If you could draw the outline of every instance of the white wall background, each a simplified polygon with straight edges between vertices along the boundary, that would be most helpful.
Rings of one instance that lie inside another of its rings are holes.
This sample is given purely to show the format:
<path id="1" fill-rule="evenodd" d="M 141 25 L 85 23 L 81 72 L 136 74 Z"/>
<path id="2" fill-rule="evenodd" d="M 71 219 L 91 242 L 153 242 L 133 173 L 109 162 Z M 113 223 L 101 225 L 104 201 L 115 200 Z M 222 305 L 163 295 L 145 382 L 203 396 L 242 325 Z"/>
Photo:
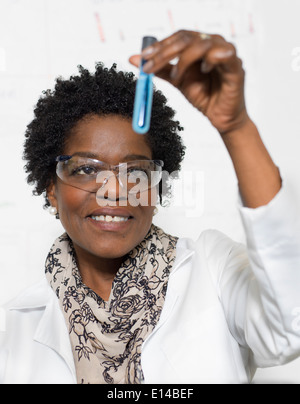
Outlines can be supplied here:
<path id="1" fill-rule="evenodd" d="M 25 128 L 33 116 L 33 109 L 42 91 L 53 87 L 56 76 L 68 77 L 76 72 L 78 63 L 93 70 L 96 61 L 102 61 L 109 66 L 116 61 L 120 69 L 132 70 L 127 57 L 139 51 L 142 35 L 154 35 L 161 39 L 182 28 L 222 34 L 236 45 L 247 72 L 246 92 L 248 108 L 275 160 L 300 195 L 299 177 L 300 117 L 299 109 L 300 87 L 300 0 L 48 0 L 0 0 L 0 142 L 1 147 L 0 176 L 0 304 L 15 296 L 25 287 L 42 277 L 45 257 L 54 239 L 64 231 L 59 224 L 42 209 L 43 199 L 32 196 L 23 171 L 22 151 Z M 236 207 L 237 195 L 237 184 L 230 160 L 217 133 L 201 115 L 189 105 L 176 89 L 158 79 L 156 85 L 165 92 L 171 105 L 178 111 L 177 117 L 185 128 L 184 140 L 188 150 L 183 170 L 192 172 L 201 193 L 197 212 L 188 199 L 190 189 L 183 189 L 185 205 L 176 199 L 183 193 L 179 182 L 174 188 L 174 205 L 167 209 L 161 209 L 155 220 L 157 224 L 175 235 L 195 238 L 206 228 L 217 228 L 236 240 L 244 241 L 244 234 Z M 300 360 L 282 368 L 262 370 L 257 373 L 255 382 L 300 383 Z"/>

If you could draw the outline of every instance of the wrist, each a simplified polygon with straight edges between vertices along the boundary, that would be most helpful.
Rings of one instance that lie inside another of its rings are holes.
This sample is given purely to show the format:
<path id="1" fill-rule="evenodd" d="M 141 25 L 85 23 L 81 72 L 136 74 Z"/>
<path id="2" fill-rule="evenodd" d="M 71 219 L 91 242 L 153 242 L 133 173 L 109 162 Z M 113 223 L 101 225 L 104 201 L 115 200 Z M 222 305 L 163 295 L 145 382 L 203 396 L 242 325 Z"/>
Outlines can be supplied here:
<path id="1" fill-rule="evenodd" d="M 280 174 L 278 168 L 274 163 L 264 144 L 256 127 L 252 120 L 249 118 L 240 127 L 226 133 L 222 138 L 231 158 L 238 180 L 241 194 L 245 205 L 250 208 L 255 208 L 266 205 L 273 199 L 280 189 L 282 184 Z"/>
<path id="2" fill-rule="evenodd" d="M 220 133 L 222 139 L 224 143 L 228 150 L 234 147 L 245 147 L 247 143 L 252 142 L 255 140 L 261 140 L 260 135 L 256 126 L 247 114 L 247 116 L 243 121 L 238 125 L 231 129 L 225 132 Z"/>

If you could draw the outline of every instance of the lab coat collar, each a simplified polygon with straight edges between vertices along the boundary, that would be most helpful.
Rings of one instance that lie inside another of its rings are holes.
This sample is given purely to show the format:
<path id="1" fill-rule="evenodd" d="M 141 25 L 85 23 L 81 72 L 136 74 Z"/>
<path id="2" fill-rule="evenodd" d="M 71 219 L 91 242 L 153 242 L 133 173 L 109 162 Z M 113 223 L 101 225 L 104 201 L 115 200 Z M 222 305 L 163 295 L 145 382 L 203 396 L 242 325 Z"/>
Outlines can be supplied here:
<path id="1" fill-rule="evenodd" d="M 76 383 L 76 371 L 68 332 L 62 312 L 59 306 L 58 299 L 45 278 L 37 285 L 28 289 L 21 295 L 10 305 L 9 310 L 39 310 L 44 309 L 34 335 L 34 340 L 52 349 L 60 355 L 66 362 L 71 371 L 74 378 L 74 383 Z M 171 275 L 174 281 L 176 280 L 176 275 L 179 269 L 187 259 L 194 255 L 195 250 L 191 244 L 192 241 L 188 239 L 179 239 L 177 244 L 176 259 Z M 177 300 L 177 291 L 173 290 L 170 294 L 170 305 L 163 310 L 162 316 L 157 328 L 160 328 L 170 314 Z"/>
<path id="2" fill-rule="evenodd" d="M 180 294 L 181 284 L 182 281 L 180 268 L 182 268 L 183 264 L 195 255 L 195 249 L 194 242 L 190 239 L 179 239 L 177 245 L 176 255 L 176 259 L 170 277 L 169 281 L 167 294 L 163 309 L 158 323 L 154 330 L 146 339 L 143 344 L 143 348 L 148 343 L 162 326 L 163 326 L 175 308 L 178 303 L 178 298 Z"/>
<path id="3" fill-rule="evenodd" d="M 76 383 L 76 373 L 74 361 L 68 331 L 63 314 L 59 306 L 59 302 L 55 294 L 45 278 L 43 281 L 33 287 L 28 289 L 13 302 L 9 308 L 10 311 L 21 310 L 31 311 L 40 310 L 42 311 L 41 316 L 34 334 L 33 340 L 52 349 L 60 355 L 66 362 L 74 378 L 74 382 Z"/>
<path id="4" fill-rule="evenodd" d="M 38 283 L 27 289 L 15 299 L 7 305 L 9 310 L 23 310 L 40 309 L 47 306 L 47 305 L 51 299 L 53 292 L 47 282 L 46 278 Z"/>
<path id="5" fill-rule="evenodd" d="M 187 260 L 195 254 L 195 243 L 193 240 L 184 238 L 180 238 L 177 243 L 176 254 L 176 258 L 173 269 L 170 276 L 174 276 L 175 274 L 185 261 Z"/>
<path id="6" fill-rule="evenodd" d="M 9 310 L 21 310 L 40 309 L 48 306 L 50 300 L 52 300 L 55 295 L 48 282 L 45 276 L 39 283 L 27 289 L 20 295 L 15 299 L 7 305 Z M 191 239 L 179 238 L 177 245 L 176 254 L 176 258 L 173 269 L 171 273 L 172 277 L 174 275 L 183 263 L 195 253 L 195 248 L 194 243 Z"/>
<path id="7" fill-rule="evenodd" d="M 34 338 L 35 341 L 49 347 L 58 353 L 62 357 L 63 357 L 72 373 L 74 379 L 75 384 L 76 382 L 76 373 L 74 360 L 71 346 L 67 327 L 66 326 L 65 320 L 61 311 L 58 300 L 53 292 L 54 298 L 47 305 L 35 333 Z"/>

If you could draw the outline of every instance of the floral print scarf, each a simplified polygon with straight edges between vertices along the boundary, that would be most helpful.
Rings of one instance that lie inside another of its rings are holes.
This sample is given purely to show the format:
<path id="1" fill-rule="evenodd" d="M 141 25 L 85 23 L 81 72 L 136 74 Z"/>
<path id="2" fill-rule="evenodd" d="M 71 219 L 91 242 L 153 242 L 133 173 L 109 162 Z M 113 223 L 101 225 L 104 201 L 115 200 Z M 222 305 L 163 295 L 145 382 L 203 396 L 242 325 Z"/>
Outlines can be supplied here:
<path id="1" fill-rule="evenodd" d="M 169 276 L 176 257 L 176 247 L 178 238 L 167 235 L 160 229 L 152 224 L 150 231 L 140 245 L 129 253 L 117 273 L 113 283 L 109 300 L 105 301 L 83 283 L 77 264 L 74 248 L 71 240 L 66 233 L 57 239 L 51 249 L 46 261 L 46 276 L 52 288 L 58 297 L 69 331 L 73 354 L 75 361 L 78 384 L 139 384 L 143 382 L 143 374 L 141 366 L 141 350 L 143 342 L 153 331 L 159 320 L 165 299 Z"/>

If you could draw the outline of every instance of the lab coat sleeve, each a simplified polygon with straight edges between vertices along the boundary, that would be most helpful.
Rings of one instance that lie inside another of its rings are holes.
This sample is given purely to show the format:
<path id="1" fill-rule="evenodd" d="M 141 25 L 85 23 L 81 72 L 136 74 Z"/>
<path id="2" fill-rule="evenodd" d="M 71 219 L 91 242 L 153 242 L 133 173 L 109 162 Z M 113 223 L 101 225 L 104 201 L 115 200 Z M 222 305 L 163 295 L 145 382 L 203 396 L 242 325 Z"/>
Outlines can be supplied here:
<path id="1" fill-rule="evenodd" d="M 218 258 L 211 259 L 211 269 L 225 313 L 230 330 L 242 348 L 250 348 L 250 356 L 249 361 L 252 367 L 267 367 L 285 364 L 297 358 L 300 354 L 300 232 L 299 209 L 297 205 L 297 199 L 288 185 L 284 184 L 281 190 L 269 205 L 254 209 L 239 207 L 247 239 L 247 248 L 240 244 L 233 242 L 221 233 L 215 236 L 214 243 L 210 243 L 209 256 Z M 206 237 L 210 238 L 209 233 Z"/>
<path id="2" fill-rule="evenodd" d="M 0 385 L 5 383 L 4 382 L 4 377 L 6 364 L 7 358 L 7 351 L 5 348 L 4 342 L 6 334 L 6 314 L 5 309 L 0 307 Z"/>

